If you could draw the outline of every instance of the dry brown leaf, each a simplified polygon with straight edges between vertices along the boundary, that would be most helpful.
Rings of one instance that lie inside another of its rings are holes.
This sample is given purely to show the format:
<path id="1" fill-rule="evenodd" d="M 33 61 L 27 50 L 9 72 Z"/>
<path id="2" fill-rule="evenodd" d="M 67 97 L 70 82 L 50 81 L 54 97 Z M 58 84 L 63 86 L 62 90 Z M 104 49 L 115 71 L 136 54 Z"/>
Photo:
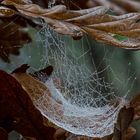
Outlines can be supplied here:
<path id="1" fill-rule="evenodd" d="M 127 130 L 125 137 L 124 135 L 124 140 L 132 140 L 132 138 L 136 133 L 136 132 L 135 128 L 131 127 L 130 126 Z"/>
<path id="2" fill-rule="evenodd" d="M 128 128 L 132 122 L 133 121 L 134 113 L 134 108 L 130 107 L 129 108 L 123 107 L 120 111 L 118 116 L 117 123 L 115 125 L 113 137 L 113 140 L 124 140 L 125 135 L 126 136 Z"/>
<path id="3" fill-rule="evenodd" d="M 18 55 L 19 53 L 19 49 L 25 44 L 30 42 L 31 40 L 31 39 L 27 32 L 21 29 L 25 29 L 20 26 L 12 22 L 11 21 L 10 25 L 8 21 L 1 21 L 0 24 L 0 35 L 1 33 L 0 42 L 0 57 L 6 62 L 10 62 L 9 55 L 11 54 Z"/>
<path id="4" fill-rule="evenodd" d="M 33 101 L 35 100 L 34 96 L 39 96 L 43 95 L 44 91 L 47 91 L 49 96 L 51 96 L 51 95 L 48 90 L 46 86 L 41 82 L 39 82 L 43 80 L 41 79 L 40 78 L 41 74 L 45 74 L 50 75 L 52 72 L 52 68 L 50 66 L 44 69 L 37 72 L 35 72 L 35 75 L 33 74 L 37 79 L 35 79 L 30 75 L 26 73 L 26 71 L 29 67 L 29 66 L 25 64 L 23 65 L 15 70 L 14 70 L 12 74 L 19 82 L 27 92 Z M 56 131 L 54 135 L 55 140 L 65 140 L 68 136 L 69 138 L 70 133 L 65 130 L 62 129 L 58 127 L 51 123 L 49 124 L 47 120 L 47 123 L 45 117 L 44 119 L 44 124 L 47 126 L 53 127 L 57 130 Z M 88 140 L 88 137 L 79 136 L 74 138 L 76 140 Z M 97 138 L 93 138 L 93 140 L 99 139 Z M 39 78 L 40 81 L 36 80 Z M 30 85 L 32 84 L 33 86 Z M 54 106 L 55 108 L 55 103 Z M 43 81 L 44 83 L 44 80 Z M 57 107 L 58 109 L 58 106 Z"/>
<path id="5" fill-rule="evenodd" d="M 124 14 L 126 12 L 125 9 L 124 9 L 120 6 L 116 5 L 113 1 L 107 0 L 89 0 L 93 3 L 92 4 L 91 6 L 89 5 L 90 8 L 93 4 L 94 2 L 96 6 L 102 5 L 103 6 L 109 7 L 115 11 L 116 13 L 120 14 Z M 88 4 L 90 3 L 86 3 Z"/>
<path id="6" fill-rule="evenodd" d="M 92 7 L 101 6 L 105 6 L 109 7 L 118 14 L 123 14 L 129 12 L 136 12 L 140 11 L 140 4 L 139 0 L 88 0 L 84 1 L 78 0 L 74 1 L 76 0 L 68 0 L 70 1 L 64 0 L 56 0 L 56 4 L 62 4 L 66 5 L 69 9 L 86 9 Z"/>
<path id="7" fill-rule="evenodd" d="M 106 8 L 102 6 L 92 8 L 83 10 L 69 10 L 65 8 L 67 7 L 60 5 L 50 8 L 53 10 L 54 7 L 55 10 L 55 7 L 63 7 L 63 9 L 66 9 L 62 12 L 63 11 L 59 12 L 55 12 L 57 13 L 51 12 L 47 13 L 46 16 L 47 17 L 54 19 L 61 20 L 73 19 L 74 18 L 83 17 L 85 15 L 89 15 L 89 13 L 91 14 L 92 12 L 95 16 L 95 14 L 102 14 L 106 12 L 108 8 Z"/>
<path id="8" fill-rule="evenodd" d="M 59 128 L 57 128 L 55 134 L 54 135 L 54 139 L 57 140 L 66 140 L 67 136 L 66 135 L 67 131 L 63 129 Z"/>
<path id="9" fill-rule="evenodd" d="M 16 79 L 22 86 L 23 88 L 28 94 L 34 103 L 35 102 L 39 102 L 40 97 L 43 97 L 44 93 L 46 94 L 47 92 L 48 96 L 50 96 L 51 98 L 51 94 L 49 90 L 45 84 L 32 76 L 30 74 L 19 72 L 18 73 L 16 69 L 12 74 Z M 53 108 L 57 111 L 55 112 L 59 114 L 57 115 L 62 115 L 63 113 L 63 108 L 61 102 L 58 103 L 54 101 L 55 102 L 53 107 L 55 107 Z M 45 100 L 47 100 L 47 102 L 45 102 L 44 106 L 47 107 L 47 106 L 50 107 L 51 103 L 49 103 L 53 100 L 56 100 L 54 99 L 50 99 L 49 97 Z"/>
<path id="10" fill-rule="evenodd" d="M 84 30 L 88 32 L 88 34 L 94 38 L 98 41 L 108 44 L 108 45 L 117 46 L 117 47 L 131 50 L 139 50 L 140 48 L 140 41 L 138 40 L 133 39 L 129 40 L 131 39 L 126 39 L 121 41 L 116 38 L 115 38 L 111 35 L 110 35 L 106 32 L 102 31 L 89 28 L 85 27 L 84 26 Z"/>
<path id="11" fill-rule="evenodd" d="M 47 19 L 48 24 L 52 27 L 52 29 L 59 33 L 66 35 L 69 35 L 76 38 L 78 37 L 82 37 L 83 36 L 83 32 L 81 28 L 77 26 L 67 22 L 55 20 L 49 19 Z"/>
<path id="12" fill-rule="evenodd" d="M 97 30 L 101 30 L 103 31 L 112 33 L 117 34 L 124 35 L 124 36 L 126 35 L 127 37 L 134 37 L 136 35 L 134 33 L 134 36 L 133 36 L 132 32 L 133 30 L 133 33 L 137 32 L 135 33 L 140 34 L 140 24 L 136 22 L 140 19 L 140 14 L 136 14 L 136 12 L 132 17 L 132 13 L 131 15 L 130 13 L 131 17 L 130 19 L 129 14 L 127 14 L 128 18 L 123 19 L 125 18 L 123 18 L 121 19 L 121 16 L 120 17 L 121 20 L 117 20 L 117 21 L 108 22 L 97 24 L 96 24 L 91 25 L 87 26 Z M 138 37 L 137 35 L 138 39 L 140 39 L 139 36 Z"/>
<path id="13" fill-rule="evenodd" d="M 130 102 L 130 106 L 134 108 L 134 120 L 139 120 L 140 118 L 140 93 L 138 94 L 134 97 L 132 98 Z"/>
<path id="14" fill-rule="evenodd" d="M 70 23 L 76 24 L 80 26 L 89 25 L 94 24 L 98 22 L 98 23 L 103 21 L 107 19 L 107 21 L 112 18 L 107 15 L 106 14 L 108 10 L 108 8 L 104 7 L 97 7 L 92 11 L 90 13 L 90 11 L 86 14 L 85 15 L 81 15 L 81 16 L 69 19 L 67 19 L 67 22 L 72 22 Z"/>
<path id="15" fill-rule="evenodd" d="M 113 2 L 122 8 L 126 10 L 126 12 L 137 12 L 138 11 L 139 13 L 140 9 L 140 2 L 135 0 L 113 0 Z"/>
<path id="16" fill-rule="evenodd" d="M 82 10 L 76 11 L 71 10 L 67 10 L 65 6 L 61 5 L 55 6 L 50 9 L 44 9 L 39 6 L 35 4 L 20 4 L 16 2 L 16 3 L 10 0 L 5 0 L 4 3 L 10 3 L 14 5 L 18 10 L 18 11 L 24 15 L 34 18 L 38 18 L 38 17 L 42 18 L 57 32 L 63 34 L 70 35 L 74 38 L 78 38 L 82 37 L 84 33 L 86 33 L 91 36 L 95 39 L 102 42 L 115 46 L 126 49 L 139 50 L 140 48 L 140 22 L 139 24 L 140 17 L 140 13 L 132 13 L 124 15 L 118 16 L 114 16 L 107 14 L 108 8 L 102 6 L 89 9 Z M 119 40 L 113 36 L 117 35 L 124 36 L 125 40 Z"/>
<path id="17" fill-rule="evenodd" d="M 1 96 L 0 105 L 0 126 L 4 128 L 7 132 L 14 130 L 18 132 L 24 136 L 33 137 L 34 137 L 38 140 L 53 140 L 53 135 L 55 132 L 54 128 L 45 126 L 43 122 L 43 118 L 40 112 L 36 109 L 28 95 L 16 79 L 12 76 L 1 70 L 0 71 L 0 98 Z"/>
<path id="18" fill-rule="evenodd" d="M 13 0 L 11 1 L 7 1 L 8 6 L 9 5 L 12 5 L 13 3 L 20 4 L 24 5 L 32 3 L 32 1 L 30 0 Z"/>
<path id="19" fill-rule="evenodd" d="M 31 76 L 31 75 L 24 73 L 13 73 L 12 75 L 14 76 L 26 91 L 29 95 L 32 100 L 34 101 L 39 100 L 37 99 L 41 96 L 43 96 L 44 92 L 45 92 L 49 93 L 47 94 L 50 95 L 50 93 L 46 86 L 42 83 L 36 79 Z"/>
<path id="20" fill-rule="evenodd" d="M 47 93 L 48 93 L 49 96 L 51 96 L 50 92 L 47 87 L 44 83 L 42 83 L 46 81 L 46 77 L 50 76 L 53 70 L 52 66 L 49 66 L 46 68 L 36 72 L 33 74 L 27 74 L 26 71 L 29 67 L 27 64 L 23 64 L 23 65 L 12 72 L 12 74 L 19 82 L 28 94 L 34 103 L 35 102 L 42 96 L 43 96 L 44 92 Z M 65 135 L 66 131 L 58 127 L 47 120 L 45 116 L 43 122 L 45 126 L 50 127 L 51 127 L 55 128 L 56 132 L 54 134 L 54 139 L 57 140 L 65 140 L 66 136 Z M 61 102 L 60 105 L 56 104 L 54 104 L 54 108 L 56 108 L 55 110 L 59 111 L 57 112 L 55 112 L 59 114 L 63 111 L 60 111 L 62 107 L 61 106 Z M 49 107 L 49 98 L 48 98 L 46 103 Z M 45 76 L 45 80 L 44 78 Z"/>
<path id="21" fill-rule="evenodd" d="M 10 8 L 4 6 L 0 6 L 0 17 L 7 17 L 15 15 L 15 14 L 18 12 Z"/>

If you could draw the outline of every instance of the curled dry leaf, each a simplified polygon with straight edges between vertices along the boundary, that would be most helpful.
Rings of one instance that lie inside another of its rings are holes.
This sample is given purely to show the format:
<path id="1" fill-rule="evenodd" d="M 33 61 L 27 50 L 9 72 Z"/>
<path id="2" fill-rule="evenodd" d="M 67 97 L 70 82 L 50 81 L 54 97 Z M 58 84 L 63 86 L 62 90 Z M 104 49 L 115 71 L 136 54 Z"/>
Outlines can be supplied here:
<path id="1" fill-rule="evenodd" d="M 53 67 L 52 66 L 48 66 L 48 67 L 38 71 L 31 75 L 33 76 L 44 83 L 45 83 L 45 82 L 49 77 L 52 73 L 53 71 Z"/>
<path id="2" fill-rule="evenodd" d="M 134 120 L 139 120 L 140 118 L 140 93 L 138 94 L 134 97 L 132 98 L 130 102 L 130 106 L 134 108 Z"/>
<path id="3" fill-rule="evenodd" d="M 9 55 L 11 54 L 18 55 L 19 53 L 19 49 L 25 44 L 31 42 L 31 39 L 27 31 L 27 25 L 29 25 L 35 28 L 41 27 L 41 26 L 34 22 L 32 20 L 22 16 L 18 13 L 16 8 L 12 5 L 8 5 L 0 4 L 0 32 L 1 36 L 0 41 L 0 56 L 4 61 L 9 63 L 10 62 Z M 12 2 L 14 2 L 22 4 L 25 4 L 25 1 L 16 0 Z M 27 4 L 27 1 L 26 2 Z"/>
<path id="4" fill-rule="evenodd" d="M 0 19 L 0 22 L 4 22 L 6 27 L 7 24 L 7 26 L 11 24 L 12 23 L 13 25 L 13 23 L 19 26 L 21 26 L 21 30 L 23 28 L 24 29 L 25 28 L 26 31 L 26 28 L 24 27 L 29 27 L 28 26 L 28 25 L 34 28 L 39 29 L 37 28 L 42 28 L 42 25 L 38 24 L 40 23 L 34 22 L 34 20 L 30 18 L 30 19 L 26 17 L 22 16 L 18 14 L 14 14 L 13 12 L 13 15 L 6 16 L 8 15 L 3 14 Z"/>
<path id="5" fill-rule="evenodd" d="M 36 18 L 42 18 L 57 32 L 63 34 L 70 35 L 74 38 L 78 38 L 82 37 L 84 33 L 88 34 L 89 35 L 95 39 L 102 42 L 125 49 L 138 50 L 140 49 L 140 37 L 139 39 L 140 31 L 140 22 L 139 24 L 140 17 L 140 13 L 132 13 L 119 16 L 115 16 L 108 14 L 108 12 L 109 8 L 107 7 L 100 6 L 98 7 L 81 10 L 67 10 L 65 6 L 61 5 L 55 6 L 50 9 L 44 9 L 37 5 L 28 3 L 29 4 L 23 4 L 11 1 L 12 0 L 5 0 L 4 2 L 5 4 L 9 4 L 9 3 L 16 7 L 17 10 L 22 14 L 29 17 Z M 122 36 L 122 40 L 118 39 L 117 36 Z"/>
<path id="6" fill-rule="evenodd" d="M 47 92 L 50 97 L 50 93 L 46 86 L 42 83 L 30 75 L 29 74 L 15 71 L 12 75 L 14 76 L 26 91 L 29 95 L 30 97 L 33 101 L 37 101 L 40 96 L 42 95 L 43 97 L 44 92 Z"/>
<path id="7" fill-rule="evenodd" d="M 42 78 L 47 77 L 52 73 L 53 68 L 50 66 L 44 69 L 34 73 L 32 76 L 29 74 L 25 73 L 29 66 L 25 64 L 13 71 L 12 75 L 17 79 L 22 86 L 27 92 L 35 104 L 39 98 L 39 96 L 43 96 L 43 93 L 46 92 L 47 92 L 49 96 L 52 96 L 48 89 L 46 85 L 43 84 L 47 81 Z M 44 122 L 47 126 L 51 126 L 55 128 L 56 130 L 55 134 L 54 135 L 55 140 L 64 140 L 69 137 L 71 136 L 71 134 L 65 130 L 62 129 L 58 127 L 53 124 L 46 123 L 46 119 L 44 117 Z M 56 107 L 55 111 L 59 110 L 58 112 L 61 116 L 60 111 L 62 110 L 61 106 L 61 102 L 60 105 L 57 104 L 52 107 Z M 77 138 L 77 136 L 73 138 L 76 140 L 88 140 L 88 137 L 78 136 Z M 99 139 L 100 140 L 99 138 L 93 138 L 93 140 Z M 45 74 L 48 76 L 41 76 Z M 47 103 L 49 99 L 48 97 L 47 101 Z M 34 77 L 36 78 L 38 79 L 34 79 Z M 48 107 L 49 109 L 49 105 L 48 103 Z M 36 80 L 39 79 L 40 81 Z M 42 82 L 40 82 L 41 80 Z M 42 83 L 43 81 L 44 83 Z M 107 140 L 106 138 L 105 140 Z"/>
<path id="8" fill-rule="evenodd" d="M 55 96 L 54 99 L 51 99 L 51 97 L 52 95 L 47 87 L 47 85 L 44 85 L 46 84 L 42 82 L 37 79 L 35 75 L 31 76 L 33 75 L 25 73 L 19 72 L 19 71 L 22 67 L 21 65 L 21 68 L 18 68 L 18 72 L 17 71 L 17 70 L 14 71 L 12 75 L 15 77 L 22 86 L 24 89 L 28 94 L 34 103 L 39 104 L 41 102 L 41 98 L 39 97 L 44 97 L 43 95 L 47 93 L 48 96 L 45 96 L 45 97 L 47 101 L 42 104 L 44 105 L 41 105 L 47 107 L 51 109 L 52 108 L 51 106 L 51 102 L 56 102 L 53 104 L 53 108 L 57 111 L 55 112 L 59 115 L 62 115 L 63 113 L 63 107 L 61 103 L 62 102 L 58 102 L 54 101 L 58 99 L 55 99 Z M 41 79 L 42 81 L 46 81 L 46 79 L 43 79 L 44 77 Z M 42 109 L 41 107 L 40 111 Z M 37 105 L 36 107 L 38 107 Z"/>
<path id="9" fill-rule="evenodd" d="M 9 25 L 9 21 L 5 21 L 5 20 L 0 22 L 0 35 L 1 33 L 0 42 L 0 57 L 6 62 L 10 62 L 9 55 L 12 54 L 17 55 L 19 54 L 19 50 L 22 46 L 23 48 L 23 44 L 28 43 L 32 40 L 31 39 L 29 35 L 28 35 L 26 31 L 22 30 L 23 28 L 20 26 L 12 22 Z"/>
<path id="10" fill-rule="evenodd" d="M 12 5 L 13 2 L 17 4 L 23 4 L 21 5 L 28 4 L 32 3 L 32 1 L 30 0 L 13 0 L 11 1 L 7 1 L 8 5 Z"/>
<path id="11" fill-rule="evenodd" d="M 112 0 L 114 1 L 106 0 L 91 0 L 92 2 L 92 6 L 93 4 L 93 3 L 97 6 L 101 5 L 108 6 L 112 9 L 117 13 L 119 14 L 123 14 L 129 12 L 136 12 L 140 11 L 139 6 L 140 8 L 140 3 L 138 1 L 134 0 Z"/>
<path id="12" fill-rule="evenodd" d="M 134 114 L 134 108 L 130 107 L 129 108 L 123 107 L 120 111 L 118 117 L 117 122 L 114 129 L 113 140 L 124 140 L 125 137 L 127 133 L 129 127 L 133 120 Z"/>
<path id="13" fill-rule="evenodd" d="M 22 87 L 16 79 L 12 76 L 1 70 L 0 71 L 0 116 L 0 126 L 4 128 L 7 132 L 14 130 L 18 132 L 24 136 L 33 137 L 37 139 L 38 140 L 53 140 L 53 136 L 55 132 L 54 128 L 45 126 L 43 122 L 43 117 L 40 112 L 36 109 L 32 103 L 32 102 L 27 93 Z"/>
<path id="14" fill-rule="evenodd" d="M 124 140 L 132 140 L 132 138 L 136 133 L 136 132 L 135 128 L 131 127 L 130 126 L 127 130 L 125 137 L 124 135 Z"/>
<path id="15" fill-rule="evenodd" d="M 117 4 L 115 5 L 119 6 L 127 12 L 139 12 L 140 10 L 139 6 L 140 8 L 140 2 L 136 0 L 113 0 L 114 4 Z"/>
<path id="16" fill-rule="evenodd" d="M 7 7 L 1 6 L 0 7 L 0 17 L 7 17 L 15 15 L 17 12 L 14 10 Z"/>
<path id="17" fill-rule="evenodd" d="M 12 73 L 12 74 L 17 73 L 26 73 L 27 69 L 31 66 L 26 65 L 28 64 L 24 64 L 14 70 Z"/>
<path id="18" fill-rule="evenodd" d="M 115 13 L 120 14 L 122 14 L 130 12 L 139 12 L 140 10 L 140 2 L 137 0 L 88 0 L 84 1 L 78 0 L 74 1 L 76 0 L 70 0 L 69 2 L 66 0 L 56 0 L 56 4 L 62 4 L 66 5 L 69 9 L 86 9 L 92 7 L 101 6 L 105 6 L 109 7 L 115 11 Z"/>
<path id="19" fill-rule="evenodd" d="M 54 135 L 55 140 L 66 140 L 67 136 L 66 135 L 67 131 L 60 128 L 58 128 L 57 127 L 56 132 Z"/>

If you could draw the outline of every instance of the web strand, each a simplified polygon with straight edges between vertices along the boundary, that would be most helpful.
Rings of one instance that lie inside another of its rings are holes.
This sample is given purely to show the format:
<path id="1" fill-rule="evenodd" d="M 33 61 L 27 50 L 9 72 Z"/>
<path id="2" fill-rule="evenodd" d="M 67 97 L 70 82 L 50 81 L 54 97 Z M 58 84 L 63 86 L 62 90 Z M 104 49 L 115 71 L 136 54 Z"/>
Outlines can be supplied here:
<path id="1" fill-rule="evenodd" d="M 79 135 L 83 135 L 91 137 L 102 137 L 108 135 L 112 133 L 114 128 L 114 124 L 116 121 L 119 110 L 124 106 L 125 100 L 116 96 L 114 92 L 113 88 L 111 84 L 104 81 L 104 78 L 99 77 L 98 72 L 94 63 L 91 53 L 92 53 L 91 48 L 84 45 L 85 40 L 76 42 L 75 46 L 70 38 L 62 36 L 58 34 L 49 28 L 46 24 L 43 29 L 38 33 L 39 36 L 43 34 L 46 39 L 40 41 L 44 41 L 45 47 L 46 47 L 45 51 L 45 55 L 43 58 L 46 64 L 54 66 L 54 71 L 51 78 L 45 83 L 51 93 L 51 97 L 44 92 L 43 96 L 40 97 L 35 103 L 44 116 L 46 117 L 55 124 L 60 127 L 74 134 Z M 92 67 L 87 65 L 92 63 Z M 113 103 L 110 102 L 113 101 Z"/>

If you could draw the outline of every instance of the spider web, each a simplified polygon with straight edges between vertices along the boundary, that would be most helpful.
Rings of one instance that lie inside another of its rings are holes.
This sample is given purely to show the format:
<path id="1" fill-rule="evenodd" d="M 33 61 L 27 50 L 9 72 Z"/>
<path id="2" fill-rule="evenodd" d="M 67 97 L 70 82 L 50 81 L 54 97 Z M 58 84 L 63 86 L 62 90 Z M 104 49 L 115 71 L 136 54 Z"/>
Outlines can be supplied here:
<path id="1" fill-rule="evenodd" d="M 94 59 L 93 49 L 89 42 L 88 38 L 86 36 L 79 41 L 75 41 L 69 37 L 58 34 L 51 29 L 50 29 L 48 25 L 43 23 L 44 27 L 37 33 L 37 37 L 38 41 L 44 46 L 42 55 L 40 60 L 39 69 L 45 67 L 47 65 L 51 65 L 54 67 L 54 71 L 51 77 L 45 83 L 51 92 L 51 96 L 48 95 L 47 91 L 40 96 L 33 99 L 35 105 L 42 113 L 46 117 L 52 122 L 58 126 L 76 135 L 83 135 L 91 137 L 102 137 L 108 135 L 112 133 L 114 128 L 114 123 L 116 123 L 117 116 L 119 111 L 126 103 L 125 98 L 116 96 L 116 91 L 113 87 L 112 83 L 109 83 L 105 81 L 104 77 L 98 76 L 107 70 L 114 74 L 115 79 L 118 79 L 110 65 L 106 67 L 99 71 Z M 25 54 L 24 57 L 24 63 L 25 63 L 29 62 L 30 54 L 29 52 L 26 62 L 25 61 Z M 106 58 L 106 49 L 104 58 Z M 131 81 L 129 77 L 127 82 Z M 33 66 L 32 69 L 36 71 L 36 70 Z M 17 65 L 14 61 L 15 66 L 17 67 Z M 53 5 L 50 3 L 50 7 Z M 45 79 L 45 77 L 40 77 Z"/>
<path id="2" fill-rule="evenodd" d="M 125 99 L 117 97 L 114 93 L 114 90 L 112 84 L 105 82 L 104 77 L 100 77 L 99 74 L 105 71 L 108 67 L 100 71 L 96 67 L 93 56 L 91 45 L 87 45 L 89 43 L 87 37 L 85 37 L 79 41 L 73 41 L 70 37 L 62 36 L 54 31 L 45 23 L 44 26 L 38 33 L 38 38 L 41 43 L 45 46 L 44 53 L 41 66 L 52 65 L 54 69 L 52 76 L 45 83 L 49 90 L 51 94 L 51 96 L 48 95 L 47 91 L 43 93 L 43 95 L 34 101 L 34 103 L 44 116 L 48 118 L 52 122 L 58 126 L 74 134 L 79 135 L 83 135 L 91 137 L 103 137 L 112 133 L 114 128 L 114 125 L 116 121 L 119 110 L 126 104 Z M 49 8 L 56 2 L 54 1 L 49 1 Z M 45 77 L 40 76 L 44 82 Z M 86 42 L 87 44 L 83 44 Z"/>
<path id="3" fill-rule="evenodd" d="M 119 98 L 114 94 L 114 90 L 112 84 L 105 82 L 104 77 L 99 77 L 99 73 L 105 72 L 104 71 L 109 68 L 107 67 L 101 71 L 98 71 L 95 65 L 94 61 L 92 57 L 93 56 L 90 45 L 83 44 L 89 40 L 85 37 L 80 41 L 73 41 L 70 37 L 62 36 L 51 30 L 47 24 L 44 24 L 44 26 L 38 33 L 38 38 L 41 43 L 45 46 L 45 56 L 44 54 L 42 62 L 45 62 L 44 65 L 51 65 L 54 67 L 54 71 L 50 79 L 48 79 L 45 83 L 51 93 L 51 97 L 46 93 L 37 100 L 36 99 L 35 104 L 45 117 L 58 126 L 74 134 L 79 135 L 83 135 L 91 137 L 102 137 L 108 135 L 112 133 L 114 128 L 114 124 L 116 121 L 118 113 L 122 106 L 126 103 L 124 98 Z"/>

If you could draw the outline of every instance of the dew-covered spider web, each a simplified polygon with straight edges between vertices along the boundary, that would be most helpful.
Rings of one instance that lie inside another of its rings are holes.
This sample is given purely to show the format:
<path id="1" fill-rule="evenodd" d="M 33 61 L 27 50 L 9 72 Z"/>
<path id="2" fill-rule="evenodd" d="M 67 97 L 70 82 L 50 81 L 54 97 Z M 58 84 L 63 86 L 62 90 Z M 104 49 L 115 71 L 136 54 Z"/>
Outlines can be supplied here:
<path id="1" fill-rule="evenodd" d="M 46 80 L 46 77 L 40 73 L 39 76 L 48 88 L 51 95 L 48 94 L 48 91 L 44 92 L 40 96 L 33 99 L 35 106 L 40 110 L 43 115 L 56 125 L 76 135 L 82 135 L 92 137 L 103 137 L 112 133 L 114 129 L 114 125 L 116 122 L 119 111 L 123 106 L 127 103 L 124 97 L 117 97 L 114 89 L 112 83 L 108 82 L 102 77 L 99 75 L 108 69 L 110 67 L 108 66 L 99 71 L 95 62 L 94 51 L 91 45 L 87 44 L 89 43 L 87 36 L 83 37 L 80 41 L 74 41 L 71 37 L 63 36 L 55 32 L 45 23 L 43 23 L 43 27 L 37 34 L 37 38 L 39 42 L 41 42 L 44 47 L 42 58 L 40 62 L 40 67 L 45 67 L 49 65 L 53 66 L 54 70 L 50 78 Z M 49 8 L 56 2 L 54 1 L 49 1 Z"/>
<path id="2" fill-rule="evenodd" d="M 45 81 L 46 77 L 45 77 L 40 74 L 40 78 L 44 81 L 50 92 L 51 96 L 46 92 L 40 97 L 34 101 L 34 103 L 44 116 L 48 118 L 52 122 L 58 126 L 74 134 L 79 135 L 83 135 L 91 137 L 102 137 L 108 135 L 112 133 L 114 128 L 114 123 L 116 123 L 117 117 L 119 111 L 126 103 L 124 98 L 119 97 L 118 98 L 114 92 L 115 91 L 111 83 L 105 82 L 104 77 L 99 77 L 99 74 L 109 68 L 107 67 L 102 70 L 103 71 L 98 71 L 93 59 L 92 48 L 88 45 L 84 44 L 84 42 L 88 42 L 86 37 L 85 37 L 79 41 L 74 41 L 71 37 L 63 36 L 55 32 L 45 23 L 44 26 L 38 33 L 37 39 L 45 46 L 44 53 L 41 66 L 51 65 L 54 69 L 53 73 L 51 77 Z"/>
<path id="3" fill-rule="evenodd" d="M 53 31 L 47 24 L 43 22 L 43 27 L 37 34 L 38 42 L 43 45 L 38 47 L 38 54 L 41 54 L 41 59 L 39 59 L 39 64 L 35 63 L 35 65 L 39 65 L 40 69 L 44 68 L 48 65 L 53 66 L 54 70 L 50 78 L 48 79 L 40 73 L 40 77 L 45 83 L 49 90 L 51 94 L 50 96 L 47 91 L 42 90 L 43 93 L 38 96 L 33 96 L 33 101 L 35 105 L 41 112 L 45 117 L 56 125 L 76 135 L 82 135 L 92 137 L 103 137 L 112 133 L 114 129 L 114 125 L 116 122 L 119 111 L 127 102 L 124 96 L 123 97 L 119 97 L 117 90 L 114 88 L 112 80 L 106 80 L 104 76 L 101 76 L 106 70 L 109 71 L 110 76 L 113 72 L 113 79 L 118 80 L 118 78 L 115 74 L 112 68 L 108 65 L 99 70 L 96 62 L 95 54 L 94 50 L 95 44 L 91 45 L 87 37 L 83 37 L 80 41 L 74 40 L 71 37 L 63 36 Z M 29 63 L 33 56 L 30 55 L 30 51 L 26 51 L 23 55 L 22 63 Z M 17 60 L 12 62 L 13 69 L 18 67 L 18 64 Z M 125 84 L 131 81 L 131 77 L 129 78 L 127 77 Z M 55 0 L 49 3 L 49 8 L 54 4 Z M 37 57 L 37 52 L 36 54 L 34 48 L 31 52 L 35 53 L 35 57 Z M 104 55 L 103 62 L 106 57 L 106 50 Z M 124 85 L 123 81 L 123 88 L 128 87 Z M 105 49 L 104 48 L 103 43 L 101 48 Z M 24 57 L 26 53 L 28 57 Z M 131 82 L 131 86 L 133 86 L 133 82 Z M 40 51 L 43 47 L 43 52 Z M 33 67 L 32 65 L 32 69 L 37 70 Z M 123 93 L 124 89 L 121 89 Z M 25 48 L 30 50 L 30 48 Z"/>

